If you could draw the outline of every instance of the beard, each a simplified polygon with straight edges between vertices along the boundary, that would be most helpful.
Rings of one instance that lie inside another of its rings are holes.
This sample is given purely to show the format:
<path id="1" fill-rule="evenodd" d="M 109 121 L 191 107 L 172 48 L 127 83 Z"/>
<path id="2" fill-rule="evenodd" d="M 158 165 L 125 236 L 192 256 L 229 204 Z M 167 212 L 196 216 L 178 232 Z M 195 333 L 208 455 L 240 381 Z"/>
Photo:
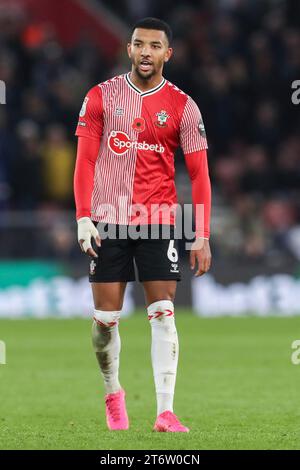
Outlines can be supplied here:
<path id="1" fill-rule="evenodd" d="M 145 71 L 141 71 L 139 67 L 139 62 L 135 60 L 132 60 L 132 64 L 134 68 L 134 70 L 136 74 L 141 80 L 146 81 L 150 80 L 151 78 L 157 74 L 161 65 L 161 69 L 163 67 L 163 63 L 154 65 L 153 61 L 152 64 L 152 66 L 150 70 L 146 72 Z"/>
<path id="2" fill-rule="evenodd" d="M 147 72 L 142 72 L 139 68 L 139 66 L 134 64 L 134 67 L 136 75 L 142 80 L 146 80 L 144 81 L 151 79 L 156 73 L 156 71 L 153 66 L 153 68 Z"/>

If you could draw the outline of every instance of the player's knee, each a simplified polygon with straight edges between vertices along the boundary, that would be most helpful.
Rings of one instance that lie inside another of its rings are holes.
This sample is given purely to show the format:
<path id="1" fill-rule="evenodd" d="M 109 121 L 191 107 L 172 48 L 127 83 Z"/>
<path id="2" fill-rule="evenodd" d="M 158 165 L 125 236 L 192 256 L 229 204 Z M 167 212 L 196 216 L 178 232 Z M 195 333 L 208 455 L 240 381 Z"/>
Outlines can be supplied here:
<path id="1" fill-rule="evenodd" d="M 94 309 L 94 315 L 93 317 L 96 323 L 101 327 L 113 327 L 118 325 L 120 317 L 120 310 L 107 311 L 102 310 Z"/>
<path id="2" fill-rule="evenodd" d="M 175 298 L 175 291 L 171 290 L 169 291 L 164 295 L 164 299 L 170 301 L 172 303 L 174 302 Z"/>
<path id="3" fill-rule="evenodd" d="M 123 300 L 119 301 L 115 299 L 107 300 L 103 301 L 103 299 L 100 300 L 102 301 L 94 301 L 95 310 L 104 311 L 110 311 L 108 312 L 115 311 L 121 311 L 123 306 Z"/>
<path id="4" fill-rule="evenodd" d="M 105 351 L 109 344 L 111 340 L 113 331 L 117 326 L 119 321 L 120 315 L 120 311 L 106 311 L 94 310 L 94 319 L 92 327 L 92 341 L 95 352 L 100 353 Z"/>
<path id="5" fill-rule="evenodd" d="M 174 285 L 176 286 L 171 286 L 167 289 L 164 287 L 161 292 L 151 292 L 147 297 L 150 304 L 149 306 L 157 302 L 157 299 L 163 299 L 164 301 L 168 301 L 172 303 L 174 303 L 176 292 L 176 287 L 178 286 Z M 173 309 L 174 311 L 174 307 L 173 305 Z"/>
<path id="6" fill-rule="evenodd" d="M 174 315 L 174 305 L 172 301 L 168 300 L 160 300 L 149 305 L 147 309 L 148 315 L 148 319 L 153 326 L 154 324 L 164 326 L 164 328 L 173 330 L 175 328 Z"/>

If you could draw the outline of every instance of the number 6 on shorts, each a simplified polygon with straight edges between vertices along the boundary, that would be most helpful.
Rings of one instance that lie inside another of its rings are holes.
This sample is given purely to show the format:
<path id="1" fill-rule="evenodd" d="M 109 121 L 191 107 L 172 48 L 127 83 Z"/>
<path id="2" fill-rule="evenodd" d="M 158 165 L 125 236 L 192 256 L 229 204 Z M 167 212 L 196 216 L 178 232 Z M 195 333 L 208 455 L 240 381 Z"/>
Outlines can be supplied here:
<path id="1" fill-rule="evenodd" d="M 178 261 L 178 254 L 177 250 L 174 246 L 174 240 L 170 240 L 167 252 L 168 259 L 172 262 L 175 263 Z"/>

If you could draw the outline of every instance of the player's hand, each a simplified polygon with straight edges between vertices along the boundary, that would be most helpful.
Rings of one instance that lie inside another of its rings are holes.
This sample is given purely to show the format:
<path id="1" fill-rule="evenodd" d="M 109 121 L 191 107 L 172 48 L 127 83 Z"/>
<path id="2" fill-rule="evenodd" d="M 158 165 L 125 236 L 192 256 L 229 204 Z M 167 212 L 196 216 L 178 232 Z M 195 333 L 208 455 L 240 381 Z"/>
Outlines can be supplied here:
<path id="1" fill-rule="evenodd" d="M 196 265 L 196 260 L 198 263 L 198 268 L 194 276 L 198 277 L 206 273 L 210 269 L 211 261 L 211 252 L 209 242 L 209 240 L 199 238 L 195 240 L 195 241 L 192 245 L 190 253 L 190 266 L 193 271 Z"/>
<path id="2" fill-rule="evenodd" d="M 93 257 L 99 257 L 93 249 L 91 243 L 91 238 L 93 237 L 96 243 L 100 248 L 101 244 L 101 240 L 97 229 L 89 217 L 83 217 L 77 220 L 78 226 L 78 240 L 81 250 L 89 255 Z"/>

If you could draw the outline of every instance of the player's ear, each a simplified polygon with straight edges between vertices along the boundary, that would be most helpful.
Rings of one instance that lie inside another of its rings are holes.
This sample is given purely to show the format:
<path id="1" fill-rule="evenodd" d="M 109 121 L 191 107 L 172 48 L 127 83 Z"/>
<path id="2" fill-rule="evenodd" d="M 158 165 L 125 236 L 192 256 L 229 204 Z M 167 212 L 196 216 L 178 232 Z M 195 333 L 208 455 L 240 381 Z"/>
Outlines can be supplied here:
<path id="1" fill-rule="evenodd" d="M 167 62 L 169 61 L 173 53 L 173 49 L 172 48 L 168 48 L 167 52 L 166 53 L 165 60 L 163 61 Z"/>
<path id="2" fill-rule="evenodd" d="M 131 57 L 131 43 L 128 43 L 127 46 L 127 52 L 130 59 Z"/>

